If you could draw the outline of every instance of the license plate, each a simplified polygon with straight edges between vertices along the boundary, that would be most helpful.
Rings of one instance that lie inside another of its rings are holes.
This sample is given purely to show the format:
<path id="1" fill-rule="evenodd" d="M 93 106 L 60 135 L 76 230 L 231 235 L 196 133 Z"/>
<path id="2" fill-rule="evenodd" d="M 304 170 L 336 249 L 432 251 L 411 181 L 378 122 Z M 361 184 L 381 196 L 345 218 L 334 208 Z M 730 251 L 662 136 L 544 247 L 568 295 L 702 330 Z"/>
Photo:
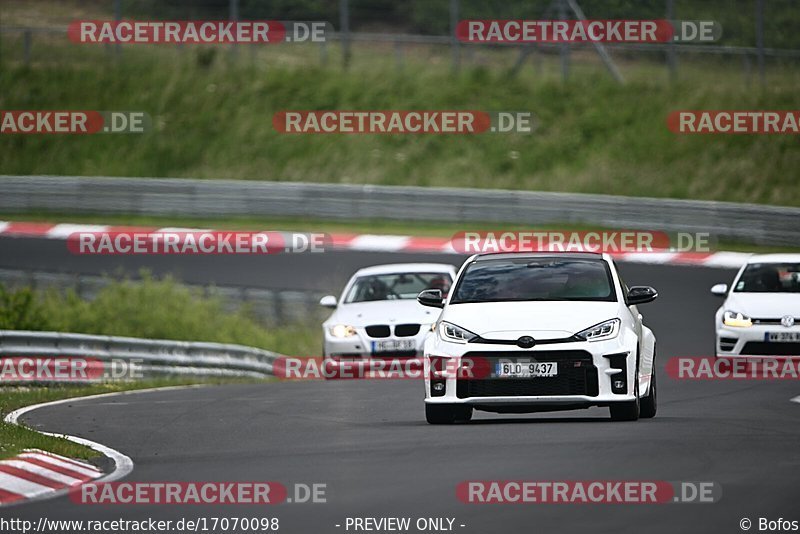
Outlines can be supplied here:
<path id="1" fill-rule="evenodd" d="M 800 342 L 800 332 L 769 332 L 765 334 L 765 342 Z"/>
<path id="2" fill-rule="evenodd" d="M 498 378 L 522 378 L 551 377 L 558 376 L 557 362 L 500 362 L 496 364 L 495 375 Z"/>
<path id="3" fill-rule="evenodd" d="M 406 340 L 394 340 L 372 341 L 372 353 L 388 352 L 401 351 L 416 350 L 416 345 L 415 340 L 411 339 Z"/>

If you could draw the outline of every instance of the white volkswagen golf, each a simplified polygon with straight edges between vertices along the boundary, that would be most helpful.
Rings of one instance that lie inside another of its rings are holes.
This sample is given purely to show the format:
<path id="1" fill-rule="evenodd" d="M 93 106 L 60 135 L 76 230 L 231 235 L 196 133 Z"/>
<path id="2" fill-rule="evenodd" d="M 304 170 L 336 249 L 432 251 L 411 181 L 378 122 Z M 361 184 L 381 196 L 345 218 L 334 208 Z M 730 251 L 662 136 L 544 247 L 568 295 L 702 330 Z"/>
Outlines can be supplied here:
<path id="1" fill-rule="evenodd" d="M 508 254 L 483 254 L 470 257 L 459 270 L 453 289 L 446 298 L 437 290 L 423 291 L 417 298 L 424 305 L 443 309 L 434 332 L 425 342 L 425 408 L 427 421 L 435 425 L 470 420 L 474 409 L 499 413 L 519 413 L 607 406 L 613 420 L 632 420 L 656 415 L 655 336 L 643 323 L 636 306 L 656 299 L 657 291 L 647 286 L 628 288 L 621 279 L 613 260 L 606 254 L 580 253 L 512 253 Z"/>
<path id="2" fill-rule="evenodd" d="M 751 256 L 748 261 L 738 272 L 731 287 L 726 284 L 718 284 L 711 288 L 711 292 L 726 299 L 716 314 L 716 357 L 800 356 L 800 254 L 770 254 Z"/>
<path id="3" fill-rule="evenodd" d="M 422 263 L 410 263 L 372 266 L 357 271 L 346 285 L 339 300 L 331 295 L 322 298 L 320 304 L 335 310 L 323 324 L 323 349 L 326 365 L 330 366 L 342 361 L 368 361 L 372 359 L 387 359 L 420 358 L 422 354 L 422 345 L 439 313 L 420 305 L 416 299 L 419 292 L 426 289 L 435 289 L 445 294 L 449 292 L 455 273 L 455 268 L 448 264 Z"/>

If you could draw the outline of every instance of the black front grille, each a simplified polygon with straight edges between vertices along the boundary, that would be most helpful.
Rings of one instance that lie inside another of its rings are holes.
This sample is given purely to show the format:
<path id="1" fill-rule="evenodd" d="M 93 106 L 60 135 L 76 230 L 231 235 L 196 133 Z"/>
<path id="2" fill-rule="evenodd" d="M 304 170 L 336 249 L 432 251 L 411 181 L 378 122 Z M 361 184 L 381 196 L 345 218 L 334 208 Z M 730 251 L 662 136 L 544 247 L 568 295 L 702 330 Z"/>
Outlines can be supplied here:
<path id="1" fill-rule="evenodd" d="M 420 329 L 420 324 L 402 324 L 395 326 L 395 336 L 400 337 L 409 337 L 417 335 Z"/>
<path id="2" fill-rule="evenodd" d="M 370 325 L 365 328 L 367 335 L 373 338 L 386 338 L 390 336 L 390 327 L 387 325 Z"/>
<path id="3" fill-rule="evenodd" d="M 800 343 L 780 343 L 758 342 L 747 342 L 744 347 L 741 353 L 743 355 L 785 356 L 788 355 L 800 355 Z"/>
<path id="4" fill-rule="evenodd" d="M 737 341 L 737 338 L 720 338 L 720 349 L 724 351 L 730 351 L 734 348 Z"/>
<path id="5" fill-rule="evenodd" d="M 782 318 L 753 318 L 752 320 L 753 324 L 766 325 L 782 325 Z M 800 323 L 800 317 L 793 318 L 796 323 Z"/>
<path id="6" fill-rule="evenodd" d="M 457 380 L 456 393 L 458 398 L 502 396 L 550 396 L 575 395 L 598 396 L 598 369 L 594 366 L 591 354 L 585 351 L 544 351 L 528 352 L 514 351 L 510 352 L 477 353 L 473 352 L 467 353 L 461 360 L 472 359 L 475 371 L 474 378 L 461 378 Z M 481 378 L 493 369 L 498 360 L 515 358 L 527 361 L 550 362 L 558 362 L 558 375 L 554 377 L 516 378 Z"/>

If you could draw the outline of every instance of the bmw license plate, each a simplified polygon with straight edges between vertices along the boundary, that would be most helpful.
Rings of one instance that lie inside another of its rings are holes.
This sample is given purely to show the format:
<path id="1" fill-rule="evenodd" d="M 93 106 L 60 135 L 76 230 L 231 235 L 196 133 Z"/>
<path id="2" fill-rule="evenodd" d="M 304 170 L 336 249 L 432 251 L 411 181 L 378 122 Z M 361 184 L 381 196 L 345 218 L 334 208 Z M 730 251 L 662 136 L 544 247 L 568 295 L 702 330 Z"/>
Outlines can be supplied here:
<path id="1" fill-rule="evenodd" d="M 497 362 L 494 375 L 498 378 L 521 378 L 552 377 L 557 376 L 558 372 L 557 362 Z"/>
<path id="2" fill-rule="evenodd" d="M 372 346 L 371 348 L 373 353 L 387 352 L 404 351 L 416 350 L 416 343 L 414 339 L 407 339 L 403 340 L 393 340 L 373 341 L 371 342 Z"/>
<path id="3" fill-rule="evenodd" d="M 765 342 L 800 342 L 800 332 L 769 332 L 765 334 Z"/>

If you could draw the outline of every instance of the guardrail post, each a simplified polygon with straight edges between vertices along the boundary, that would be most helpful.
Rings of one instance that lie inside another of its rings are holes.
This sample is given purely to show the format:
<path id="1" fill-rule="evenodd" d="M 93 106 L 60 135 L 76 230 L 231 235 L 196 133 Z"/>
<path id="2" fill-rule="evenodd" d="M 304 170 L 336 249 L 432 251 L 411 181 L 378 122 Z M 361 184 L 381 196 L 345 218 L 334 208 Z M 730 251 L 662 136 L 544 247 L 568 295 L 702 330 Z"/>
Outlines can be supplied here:
<path id="1" fill-rule="evenodd" d="M 452 66 L 454 71 L 457 72 L 460 70 L 460 43 L 456 35 L 456 31 L 460 15 L 460 0 L 450 0 L 450 24 L 451 38 L 452 60 Z"/>
<path id="2" fill-rule="evenodd" d="M 229 20 L 233 22 L 239 22 L 239 0 L 229 0 Z M 231 56 L 235 59 L 237 56 L 237 45 L 235 42 L 231 44 Z"/>
<path id="3" fill-rule="evenodd" d="M 764 0 L 756 0 L 756 11 L 755 15 L 756 27 L 755 31 L 756 35 L 756 41 L 758 65 L 760 83 L 763 86 L 765 82 L 765 65 L 764 42 L 764 30 L 763 26 L 764 22 Z"/>
<path id="4" fill-rule="evenodd" d="M 30 65 L 31 60 L 32 38 L 32 29 L 26 29 L 23 34 L 23 56 L 25 66 Z"/>
<path id="5" fill-rule="evenodd" d="M 674 41 L 670 41 L 667 45 L 668 48 L 666 56 L 670 82 L 671 81 L 675 81 L 677 73 L 676 69 L 677 65 L 677 61 L 674 43 Z M 666 0 L 666 18 L 669 22 L 675 19 L 674 12 L 674 0 Z"/>
<path id="6" fill-rule="evenodd" d="M 349 0 L 340 0 L 339 6 L 340 16 L 340 27 L 342 50 L 342 55 L 343 69 L 348 69 L 350 64 L 351 56 L 350 29 Z"/>

